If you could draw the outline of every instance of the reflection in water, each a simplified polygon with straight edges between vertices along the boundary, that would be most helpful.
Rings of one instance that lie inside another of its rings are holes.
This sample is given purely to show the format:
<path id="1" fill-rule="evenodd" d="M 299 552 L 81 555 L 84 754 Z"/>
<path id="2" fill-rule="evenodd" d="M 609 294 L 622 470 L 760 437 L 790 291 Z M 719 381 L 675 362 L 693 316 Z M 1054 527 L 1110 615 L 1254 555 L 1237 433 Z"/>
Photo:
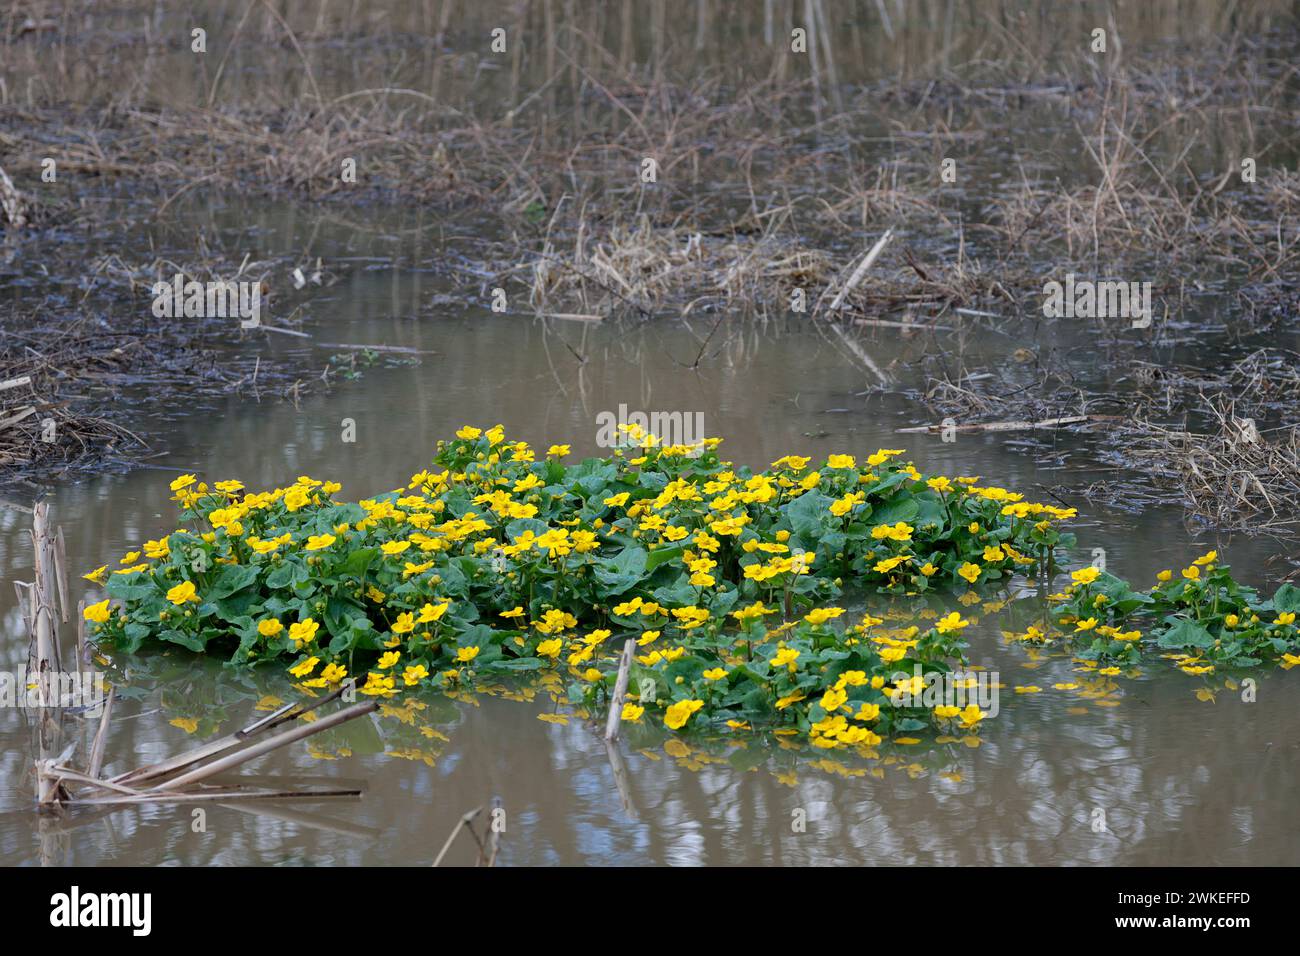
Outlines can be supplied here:
<path id="1" fill-rule="evenodd" d="M 527 685 L 387 701 L 378 715 L 322 733 L 303 745 L 272 754 L 247 772 L 281 783 L 303 778 L 365 788 L 361 801 L 206 807 L 205 828 L 196 833 L 192 806 L 71 811 L 61 819 L 39 818 L 30 807 L 31 733 L 23 712 L 4 711 L 0 765 L 0 863 L 308 863 L 365 864 L 428 863 L 466 810 L 499 799 L 506 812 L 501 864 L 648 863 L 696 864 L 883 863 L 1293 863 L 1285 796 L 1295 781 L 1296 688 L 1276 673 L 1261 677 L 1257 704 L 1162 669 L 1142 679 L 1117 681 L 1081 673 L 1066 652 L 1009 639 L 1042 605 L 1032 594 L 1009 606 L 989 601 L 971 636 L 972 663 L 998 673 L 1003 702 L 979 735 L 887 744 L 855 755 L 823 754 L 790 739 L 737 734 L 719 738 L 673 737 L 654 727 L 626 726 L 616 760 L 583 710 L 557 705 L 564 683 L 554 674 Z M 120 660 L 113 676 L 121 690 L 106 765 L 110 771 L 163 759 L 279 706 L 296 694 L 283 672 L 229 668 L 179 651 Z M 88 743 L 94 721 L 68 719 L 64 737 Z M 453 846 L 447 862 L 472 863 L 476 852 L 467 839 Z M 1100 811 L 1106 831 L 1093 830 Z"/>

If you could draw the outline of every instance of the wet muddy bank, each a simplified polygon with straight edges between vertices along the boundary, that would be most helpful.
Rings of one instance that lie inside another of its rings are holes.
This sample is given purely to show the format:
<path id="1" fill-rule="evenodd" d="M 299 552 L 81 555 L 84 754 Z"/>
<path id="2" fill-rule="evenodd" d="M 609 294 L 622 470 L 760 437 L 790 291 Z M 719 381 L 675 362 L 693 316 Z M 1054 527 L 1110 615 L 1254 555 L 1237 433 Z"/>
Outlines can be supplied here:
<path id="1" fill-rule="evenodd" d="M 1229 517 L 1224 491 L 1243 475 L 1197 483 L 1190 468 L 1149 469 L 1149 457 L 1171 432 L 1220 442 L 1202 384 L 1234 406 L 1226 421 L 1250 418 L 1271 449 L 1245 480 L 1250 524 L 1292 493 L 1268 475 L 1283 473 L 1296 423 L 1284 394 L 1245 415 L 1259 378 L 1235 378 L 1232 365 L 1265 347 L 1274 366 L 1295 346 L 1297 215 L 1294 23 L 1267 2 L 1228 16 L 1214 4 L 1153 12 L 1155 27 L 1122 8 L 1110 29 L 1126 41 L 1113 58 L 1060 44 L 1058 15 L 1029 11 L 972 21 L 934 4 L 884 23 L 873 8 L 856 24 L 815 3 L 812 50 L 785 41 L 802 21 L 785 10 L 732 11 L 658 2 L 647 15 L 669 22 L 680 7 L 698 24 L 694 51 L 645 40 L 626 10 L 596 8 L 583 31 L 548 7 L 525 7 L 506 20 L 504 50 L 492 48 L 490 17 L 422 4 L 386 13 L 203 9 L 203 50 L 186 22 L 141 5 L 69 21 L 53 10 L 8 33 L 0 99 L 2 162 L 34 210 L 26 227 L 6 226 L 7 279 L 27 294 L 4 305 L 3 380 L 33 379 L 0 394 L 9 445 L 0 469 L 39 483 L 150 452 L 148 418 L 167 401 L 215 402 L 229 395 L 295 400 L 396 358 L 391 352 L 306 355 L 296 346 L 313 296 L 330 294 L 310 280 L 323 251 L 326 283 L 358 268 L 437 278 L 446 311 L 480 308 L 563 323 L 746 317 L 816 323 L 841 357 L 861 369 L 863 402 L 896 391 L 917 405 L 905 427 L 1086 420 L 1053 427 L 1084 433 L 1120 414 L 1128 427 L 1121 447 L 1096 451 L 1141 480 L 1117 489 L 1185 501 L 1210 521 Z M 340 225 L 359 219 L 381 233 L 394 210 L 421 209 L 425 236 L 349 263 L 296 228 L 297 247 L 265 244 L 239 220 L 210 221 L 194 211 L 238 197 Z M 179 272 L 190 278 L 267 282 L 278 331 L 241 331 L 220 320 L 151 321 L 140 287 Z M 1077 272 L 1082 279 L 1146 281 L 1152 287 L 1147 327 L 1106 316 L 1079 321 L 1043 315 L 1044 284 Z M 994 433 L 1051 462 L 1059 439 L 1038 429 Z M 886 230 L 894 237 L 860 277 L 854 270 Z M 708 327 L 693 362 L 716 356 L 719 330 Z M 81 262 L 64 248 L 75 232 L 85 237 Z M 1090 13 L 1068 14 L 1084 37 Z"/>

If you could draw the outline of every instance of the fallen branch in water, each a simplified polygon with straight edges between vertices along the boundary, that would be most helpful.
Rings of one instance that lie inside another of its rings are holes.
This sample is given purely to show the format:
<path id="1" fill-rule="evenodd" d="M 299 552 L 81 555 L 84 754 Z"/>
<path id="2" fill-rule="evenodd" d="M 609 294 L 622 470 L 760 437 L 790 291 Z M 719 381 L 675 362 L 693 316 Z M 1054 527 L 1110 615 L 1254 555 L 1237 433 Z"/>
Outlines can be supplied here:
<path id="1" fill-rule="evenodd" d="M 438 867 L 463 827 L 478 839 L 472 827 L 472 822 L 481 812 L 482 806 L 473 809 L 462 815 L 447 838 L 439 853 L 433 862 L 432 867 Z"/>
<path id="2" fill-rule="evenodd" d="M 956 431 L 967 432 L 993 432 L 1056 428 L 1064 426 L 1092 422 L 1123 420 L 1124 416 L 1092 414 L 1059 417 L 1035 421 L 1006 421 L 982 423 L 955 424 L 947 426 L 943 424 L 933 424 L 895 429 L 898 434 L 937 433 L 949 428 Z"/>
<path id="3" fill-rule="evenodd" d="M 269 799 L 305 799 L 362 795 L 359 787 L 328 786 L 322 789 L 292 789 L 249 785 L 254 780 L 263 783 L 263 778 L 236 778 L 232 784 L 222 785 L 204 783 L 213 777 L 283 747 L 378 710 L 378 701 L 361 702 L 241 749 L 254 736 L 298 718 L 341 695 L 342 689 L 307 707 L 292 703 L 228 736 L 161 763 L 128 771 L 107 779 L 100 775 L 112 705 L 111 693 L 107 699 L 85 773 L 67 764 L 75 744 L 54 760 L 37 761 L 39 803 L 44 807 L 105 805 L 162 802 L 222 802 Z M 72 788 L 88 788 L 92 793 L 82 795 Z"/>
<path id="4" fill-rule="evenodd" d="M 482 837 L 473 827 L 473 822 L 483 810 L 482 806 L 476 807 L 461 816 L 447 838 L 431 866 L 436 868 L 440 865 L 456 838 L 463 830 L 467 831 L 474 840 L 478 850 L 475 866 L 493 867 L 499 850 L 500 834 L 503 830 L 494 824 L 501 809 L 500 799 L 494 799 L 491 820 L 485 825 Z"/>
<path id="5" fill-rule="evenodd" d="M 862 281 L 893 236 L 893 231 L 890 227 L 865 255 L 853 272 L 848 280 L 833 299 L 828 310 L 833 312 L 839 309 L 847 297 Z"/>

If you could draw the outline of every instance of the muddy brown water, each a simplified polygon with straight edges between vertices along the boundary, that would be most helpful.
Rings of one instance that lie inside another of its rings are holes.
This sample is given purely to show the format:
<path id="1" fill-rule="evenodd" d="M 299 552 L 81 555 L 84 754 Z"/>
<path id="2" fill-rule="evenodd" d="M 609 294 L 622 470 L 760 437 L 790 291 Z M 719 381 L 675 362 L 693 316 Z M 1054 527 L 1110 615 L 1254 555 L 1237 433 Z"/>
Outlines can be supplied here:
<path id="1" fill-rule="evenodd" d="M 1154 663 L 1099 701 L 1051 686 L 1078 679 L 1064 655 L 1039 656 L 1001 640 L 995 612 L 971 636 L 971 661 L 999 672 L 1004 685 L 998 718 L 988 721 L 977 747 L 954 744 L 888 756 L 870 767 L 778 750 L 735 759 L 737 747 L 655 735 L 620 745 L 627 783 L 621 794 L 609 754 L 592 724 L 574 715 L 565 725 L 538 719 L 557 709 L 543 693 L 530 702 L 486 695 L 458 701 L 429 697 L 419 709 L 272 755 L 249 772 L 364 781 L 361 800 L 306 805 L 207 809 L 206 832 L 196 832 L 191 807 L 149 807 L 44 820 L 33 811 L 31 718 L 23 710 L 0 709 L 0 864 L 429 863 L 462 813 L 498 798 L 506 813 L 500 863 L 866 863 L 1295 864 L 1300 854 L 1290 796 L 1300 783 L 1300 682 L 1281 672 L 1260 675 L 1255 703 Z M 897 398 L 868 394 L 863 369 L 825 337 L 802 323 L 739 320 L 690 368 L 713 319 L 690 322 L 544 323 L 476 308 L 426 315 L 435 288 L 420 274 L 372 267 L 355 271 L 320 296 L 310 329 L 317 341 L 383 343 L 433 351 L 417 363 L 379 362 L 354 381 L 303 404 L 233 399 L 181 414 L 161 439 L 168 454 L 144 469 L 61 488 L 48 498 L 65 532 L 71 569 L 86 571 L 173 527 L 166 485 L 180 471 L 270 487 L 304 474 L 339 480 L 351 497 L 393 488 L 428 461 L 432 444 L 465 422 L 502 425 L 537 446 L 567 440 L 578 454 L 598 453 L 596 415 L 619 408 L 703 412 L 706 432 L 723 436 L 732 460 L 762 466 L 782 454 L 905 448 L 924 469 L 972 474 L 1024 491 L 1092 478 L 1077 462 L 1066 477 L 986 437 L 897 436 L 916 414 Z M 177 652 L 132 664 L 110 742 L 106 766 L 119 769 L 161 757 L 244 723 L 259 702 L 288 690 L 279 674 L 245 675 Z M 1132 513 L 1080 503 L 1080 560 L 1103 548 L 1109 568 L 1138 582 L 1217 545 L 1242 578 L 1274 586 L 1278 542 L 1204 534 L 1171 508 Z M 0 509 L 0 620 L 5 670 L 22 667 L 21 625 L 8 581 L 31 577 L 25 514 Z M 875 346 L 885 362 L 914 346 L 883 335 Z M 90 739 L 88 722 L 68 718 L 64 737 Z M 312 349 L 313 344 L 248 342 L 231 347 Z M 343 419 L 356 421 L 356 443 L 342 442 Z M 448 858 L 473 861 L 465 841 Z M 1012 688 L 1033 683 L 1044 692 L 1019 696 Z M 806 813 L 806 831 L 794 832 L 795 811 Z M 1094 832 L 1097 811 L 1105 813 L 1106 832 Z"/>

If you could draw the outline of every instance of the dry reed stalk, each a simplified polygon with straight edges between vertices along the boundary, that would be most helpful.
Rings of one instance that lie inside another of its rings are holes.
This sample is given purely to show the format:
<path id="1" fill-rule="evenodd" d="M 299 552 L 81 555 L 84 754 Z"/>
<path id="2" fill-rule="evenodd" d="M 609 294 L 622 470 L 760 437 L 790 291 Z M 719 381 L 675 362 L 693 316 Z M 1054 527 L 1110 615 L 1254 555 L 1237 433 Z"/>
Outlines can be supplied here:
<path id="1" fill-rule="evenodd" d="M 447 838 L 431 866 L 438 867 L 453 843 L 463 828 L 469 831 L 478 843 L 478 838 L 473 829 L 472 823 L 482 811 L 481 806 L 468 811 L 460 817 Z"/>
<path id="2" fill-rule="evenodd" d="M 626 641 L 620 657 L 620 662 L 613 693 L 610 699 L 609 712 L 607 718 L 604 739 L 609 742 L 617 739 L 622 715 L 623 705 L 630 677 L 630 668 L 636 645 L 636 640 L 631 638 Z"/>
<path id="3" fill-rule="evenodd" d="M 234 786 L 213 786 L 208 780 L 283 747 L 378 710 L 378 701 L 356 704 L 230 754 L 229 739 L 243 744 L 254 734 L 306 713 L 310 708 L 295 707 L 272 720 L 260 720 L 244 730 L 162 764 L 106 778 L 100 776 L 113 701 L 109 693 L 85 773 L 65 765 L 74 747 L 70 747 L 57 759 L 43 757 L 37 761 L 38 801 L 43 807 L 66 804 L 103 805 L 161 802 L 214 802 L 273 799 L 301 799 L 360 795 L 360 789 L 335 786 L 324 789 L 292 790 L 248 786 L 251 778 L 239 778 Z M 85 797 L 69 793 L 67 783 L 108 792 L 108 796 Z M 204 760 L 212 761 L 166 781 L 154 781 Z"/>

